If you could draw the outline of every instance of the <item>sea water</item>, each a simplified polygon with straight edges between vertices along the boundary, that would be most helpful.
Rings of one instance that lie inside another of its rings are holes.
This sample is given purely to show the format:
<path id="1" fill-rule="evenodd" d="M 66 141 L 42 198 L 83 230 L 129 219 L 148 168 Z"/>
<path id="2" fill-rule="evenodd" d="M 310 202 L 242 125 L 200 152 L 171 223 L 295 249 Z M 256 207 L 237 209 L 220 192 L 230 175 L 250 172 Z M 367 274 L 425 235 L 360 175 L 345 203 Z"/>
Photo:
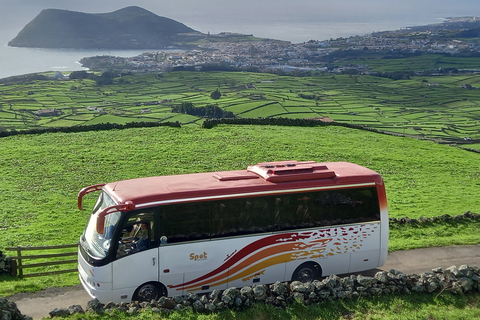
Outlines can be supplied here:
<path id="1" fill-rule="evenodd" d="M 197 6 L 210 4 L 219 10 L 206 9 L 200 13 L 198 6 L 189 11 L 187 7 L 179 9 L 172 7 L 170 12 L 157 7 L 164 4 L 142 0 L 136 5 L 151 4 L 147 9 L 161 16 L 169 17 L 183 23 L 196 30 L 205 33 L 234 32 L 254 35 L 258 37 L 289 41 L 293 43 L 299 43 L 311 40 L 325 40 L 358 35 L 363 35 L 378 31 L 395 30 L 402 28 L 441 22 L 443 18 L 450 16 L 480 15 L 480 6 L 476 6 L 477 0 L 458 0 L 453 7 L 451 0 L 428 0 L 421 2 L 410 0 L 399 1 L 387 0 L 378 1 L 374 0 L 343 0 L 338 2 L 302 0 L 298 2 L 282 0 L 249 1 L 237 2 L 210 0 L 206 2 L 195 2 Z M 135 56 L 150 50 L 109 50 L 105 49 L 93 50 L 22 48 L 9 47 L 8 44 L 31 18 L 18 21 L 13 19 L 13 14 L 8 15 L 5 10 L 0 16 L 9 17 L 0 22 L 0 78 L 34 72 L 53 71 L 71 71 L 82 70 L 79 60 L 84 57 L 100 55 L 110 55 L 126 57 Z M 14 1 L 4 9 L 13 10 L 19 6 Z M 97 8 L 107 12 L 113 11 L 106 8 Z M 37 7 L 35 14 L 31 13 L 33 17 L 39 12 Z M 185 3 L 190 0 L 182 0 L 178 3 Z M 225 12 L 236 14 L 226 16 Z M 280 5 L 289 3 L 290 7 Z"/>

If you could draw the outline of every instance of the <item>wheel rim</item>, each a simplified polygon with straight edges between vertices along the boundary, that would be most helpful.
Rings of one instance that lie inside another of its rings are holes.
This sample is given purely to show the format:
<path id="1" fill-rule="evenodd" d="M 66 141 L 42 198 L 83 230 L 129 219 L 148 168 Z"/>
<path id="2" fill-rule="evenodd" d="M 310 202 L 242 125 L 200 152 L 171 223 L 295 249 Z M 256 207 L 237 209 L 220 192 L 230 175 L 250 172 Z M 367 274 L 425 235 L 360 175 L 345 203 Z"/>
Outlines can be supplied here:
<path id="1" fill-rule="evenodd" d="M 298 281 L 305 282 L 310 282 L 314 280 L 314 272 L 312 269 L 308 268 L 303 268 L 298 271 L 298 275 L 297 277 Z"/>
<path id="2" fill-rule="evenodd" d="M 158 290 L 156 286 L 152 284 L 146 284 L 139 289 L 138 293 L 138 297 L 139 301 L 147 301 L 156 300 L 158 297 Z"/>

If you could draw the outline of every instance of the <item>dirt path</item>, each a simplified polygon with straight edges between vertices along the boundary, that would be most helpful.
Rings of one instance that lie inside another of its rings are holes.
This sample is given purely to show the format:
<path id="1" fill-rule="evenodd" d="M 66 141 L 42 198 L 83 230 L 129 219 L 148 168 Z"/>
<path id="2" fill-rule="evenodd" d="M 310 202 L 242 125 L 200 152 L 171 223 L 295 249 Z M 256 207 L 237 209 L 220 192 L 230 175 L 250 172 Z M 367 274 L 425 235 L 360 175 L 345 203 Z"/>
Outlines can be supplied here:
<path id="1" fill-rule="evenodd" d="M 427 248 L 404 251 L 397 251 L 390 253 L 384 266 L 378 269 L 361 272 L 365 275 L 373 275 L 380 270 L 389 270 L 394 269 L 402 271 L 406 273 L 415 273 L 419 274 L 425 272 L 437 267 L 447 268 L 454 265 L 458 267 L 465 264 L 471 266 L 480 266 L 480 245 L 475 245 L 471 246 L 459 246 L 432 248 Z M 81 305 L 85 310 L 88 301 L 92 300 L 79 284 L 78 286 L 63 288 L 50 288 L 34 293 L 23 293 L 17 294 L 8 298 L 10 301 L 14 301 L 22 314 L 31 316 L 35 319 L 40 319 L 43 317 L 49 317 L 49 312 L 55 308 L 67 308 L 73 305 Z"/>

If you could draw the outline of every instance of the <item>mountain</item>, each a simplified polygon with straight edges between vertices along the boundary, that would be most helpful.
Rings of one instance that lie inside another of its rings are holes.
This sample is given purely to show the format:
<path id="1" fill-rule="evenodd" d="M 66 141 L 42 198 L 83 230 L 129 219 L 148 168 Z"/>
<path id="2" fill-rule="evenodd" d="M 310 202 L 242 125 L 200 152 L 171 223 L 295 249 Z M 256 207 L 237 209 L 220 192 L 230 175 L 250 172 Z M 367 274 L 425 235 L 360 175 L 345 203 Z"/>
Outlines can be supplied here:
<path id="1" fill-rule="evenodd" d="M 174 20 L 156 15 L 148 10 L 135 6 L 131 6 L 110 13 L 92 14 L 56 9 L 44 9 L 30 22 L 23 28 L 15 38 L 8 43 L 9 46 L 20 47 L 98 49 L 158 49 L 181 42 L 184 33 L 202 35 L 202 34 L 183 24 Z"/>

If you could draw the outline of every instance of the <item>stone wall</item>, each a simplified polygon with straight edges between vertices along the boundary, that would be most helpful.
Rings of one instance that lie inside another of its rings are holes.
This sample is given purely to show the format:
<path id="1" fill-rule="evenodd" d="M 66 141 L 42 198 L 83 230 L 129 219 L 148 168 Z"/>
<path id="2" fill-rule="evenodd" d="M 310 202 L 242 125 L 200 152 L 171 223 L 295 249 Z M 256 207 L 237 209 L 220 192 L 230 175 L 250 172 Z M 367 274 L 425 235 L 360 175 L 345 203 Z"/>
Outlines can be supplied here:
<path id="1" fill-rule="evenodd" d="M 0 298 L 0 319 L 3 320 L 31 320 L 32 318 L 28 316 L 22 315 L 21 313 L 14 302 L 11 302 L 4 298 Z"/>
<path id="2" fill-rule="evenodd" d="M 467 220 L 476 220 L 480 219 L 480 214 L 474 213 L 468 211 L 463 214 L 452 216 L 446 214 L 438 216 L 430 217 L 419 217 L 418 219 L 405 217 L 399 218 L 390 218 L 389 220 L 390 226 L 394 225 L 417 224 L 427 223 L 444 222 L 458 221 Z"/>
<path id="3" fill-rule="evenodd" d="M 0 249 L 0 275 L 3 274 L 13 274 L 11 261 L 11 257 L 7 257 Z"/>
<path id="4" fill-rule="evenodd" d="M 187 296 L 163 297 L 157 301 L 124 303 L 117 304 L 113 303 L 102 304 L 95 300 L 88 301 L 87 311 L 97 313 L 109 312 L 115 310 L 133 313 L 146 309 L 162 313 L 170 313 L 175 310 L 190 309 L 200 313 L 210 313 L 228 309 L 239 310 L 249 308 L 255 303 L 264 303 L 284 308 L 295 301 L 307 305 L 325 301 L 396 294 L 450 292 L 454 294 L 463 294 L 471 292 L 480 292 L 480 268 L 464 265 L 458 268 L 453 266 L 445 270 L 437 268 L 419 275 L 415 274 L 407 274 L 397 270 L 383 271 L 377 272 L 374 277 L 359 275 L 352 275 L 344 277 L 333 275 L 327 277 L 320 281 L 317 280 L 311 283 L 291 282 L 277 282 L 273 284 L 239 288 L 230 288 L 222 291 L 217 290 L 205 295 L 188 294 Z M 68 309 L 56 309 L 51 311 L 50 316 L 60 316 L 84 311 L 77 306 L 73 306 Z"/>

